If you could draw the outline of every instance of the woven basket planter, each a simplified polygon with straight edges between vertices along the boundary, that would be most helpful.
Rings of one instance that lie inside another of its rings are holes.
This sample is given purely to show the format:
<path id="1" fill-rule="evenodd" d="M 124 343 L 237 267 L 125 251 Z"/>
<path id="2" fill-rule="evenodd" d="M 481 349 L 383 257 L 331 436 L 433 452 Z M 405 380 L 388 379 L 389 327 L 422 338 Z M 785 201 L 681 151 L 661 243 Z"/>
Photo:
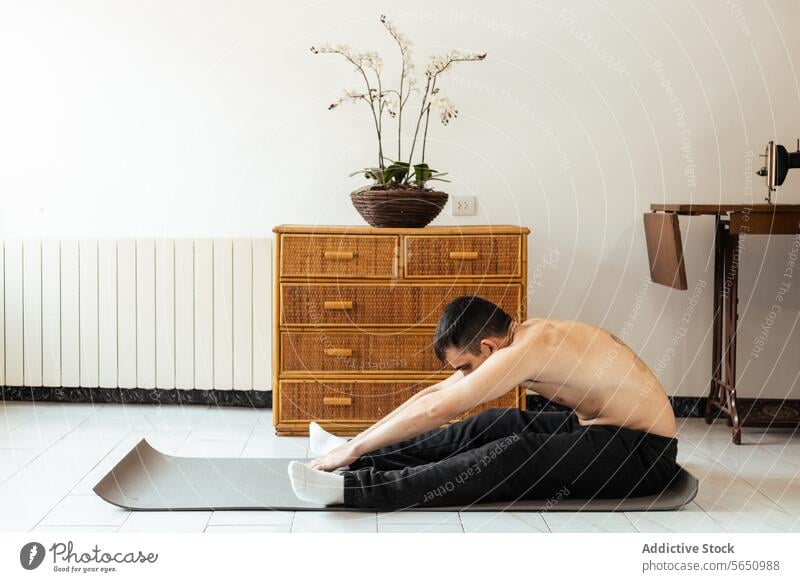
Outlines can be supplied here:
<path id="1" fill-rule="evenodd" d="M 423 227 L 430 223 L 441 211 L 447 200 L 448 194 L 434 190 L 397 188 L 393 189 L 369 190 L 352 192 L 350 196 L 354 207 L 370 226 L 381 228 L 393 227 L 408 228 Z"/>

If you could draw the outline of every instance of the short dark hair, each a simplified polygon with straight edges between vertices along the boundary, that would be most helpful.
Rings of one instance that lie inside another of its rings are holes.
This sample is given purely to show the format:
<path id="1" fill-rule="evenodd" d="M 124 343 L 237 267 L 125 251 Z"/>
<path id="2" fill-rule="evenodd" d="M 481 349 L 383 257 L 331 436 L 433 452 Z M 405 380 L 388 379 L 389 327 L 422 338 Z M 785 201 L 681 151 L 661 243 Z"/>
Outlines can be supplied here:
<path id="1" fill-rule="evenodd" d="M 479 344 L 481 340 L 487 337 L 500 337 L 506 334 L 512 321 L 511 316 L 498 306 L 487 300 L 477 296 L 459 296 L 450 301 L 445 307 L 438 321 L 434 334 L 434 351 L 441 362 L 445 360 L 444 352 L 446 348 L 453 347 L 460 349 L 467 348 L 471 353 L 476 354 L 480 352 Z"/>

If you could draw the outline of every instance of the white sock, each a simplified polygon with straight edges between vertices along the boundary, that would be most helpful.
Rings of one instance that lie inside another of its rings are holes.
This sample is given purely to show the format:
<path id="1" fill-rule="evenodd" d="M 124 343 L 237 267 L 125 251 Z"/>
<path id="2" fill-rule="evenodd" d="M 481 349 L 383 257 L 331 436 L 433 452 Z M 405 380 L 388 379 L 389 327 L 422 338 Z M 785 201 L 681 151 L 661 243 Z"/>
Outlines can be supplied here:
<path id="1" fill-rule="evenodd" d="M 295 494 L 300 500 L 325 505 L 344 504 L 344 476 L 315 469 L 297 461 L 291 461 L 288 467 L 288 471 L 292 487 Z"/>
<path id="2" fill-rule="evenodd" d="M 317 423 L 312 421 L 309 425 L 310 447 L 310 451 L 314 456 L 319 457 L 326 455 L 332 450 L 347 442 L 348 439 L 334 435 L 326 431 Z"/>

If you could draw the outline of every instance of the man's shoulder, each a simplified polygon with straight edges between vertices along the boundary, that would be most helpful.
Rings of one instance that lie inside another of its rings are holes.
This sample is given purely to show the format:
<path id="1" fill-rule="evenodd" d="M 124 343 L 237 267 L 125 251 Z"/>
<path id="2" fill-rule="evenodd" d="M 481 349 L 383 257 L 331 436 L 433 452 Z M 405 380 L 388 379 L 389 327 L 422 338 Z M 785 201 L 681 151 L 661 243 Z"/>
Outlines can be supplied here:
<path id="1" fill-rule="evenodd" d="M 519 325 L 515 334 L 512 344 L 523 345 L 541 341 L 544 336 L 553 336 L 560 335 L 570 328 L 567 321 L 544 318 L 532 318 L 526 320 Z"/>
<path id="2" fill-rule="evenodd" d="M 514 335 L 512 345 L 516 345 L 522 348 L 538 346 L 558 347 L 561 351 L 570 347 L 574 348 L 598 341 L 610 341 L 611 334 L 605 330 L 591 324 L 575 320 L 565 320 L 549 318 L 532 318 L 526 320 L 518 326 L 517 331 Z"/>

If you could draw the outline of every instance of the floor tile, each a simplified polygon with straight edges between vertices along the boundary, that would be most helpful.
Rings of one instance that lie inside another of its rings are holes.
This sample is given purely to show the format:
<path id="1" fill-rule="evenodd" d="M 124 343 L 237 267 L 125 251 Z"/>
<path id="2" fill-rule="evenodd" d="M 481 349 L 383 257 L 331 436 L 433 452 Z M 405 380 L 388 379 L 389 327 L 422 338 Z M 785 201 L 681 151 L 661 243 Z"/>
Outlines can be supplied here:
<path id="1" fill-rule="evenodd" d="M 213 512 L 197 511 L 176 511 L 172 512 L 150 511 L 132 511 L 119 530 L 120 533 L 154 532 L 163 533 L 203 533 Z"/>
<path id="2" fill-rule="evenodd" d="M 586 524 L 597 525 L 631 525 L 630 521 L 627 517 L 624 512 L 595 512 L 591 511 L 577 512 L 563 512 L 549 511 L 541 514 L 547 525 L 551 527 L 555 525 L 569 525 L 569 526 Z"/>
<path id="3" fill-rule="evenodd" d="M 294 517 L 295 512 L 287 511 L 214 511 L 211 516 L 208 523 L 209 526 L 226 525 L 285 525 L 290 526 Z"/>
<path id="4" fill-rule="evenodd" d="M 46 533 L 57 534 L 61 533 L 72 534 L 112 533 L 116 533 L 119 530 L 118 526 L 37 526 L 31 531 L 38 533 Z"/>
<path id="5" fill-rule="evenodd" d="M 435 525 L 429 524 L 414 524 L 408 523 L 404 524 L 394 523 L 378 524 L 378 533 L 410 533 L 414 534 L 435 533 L 465 533 L 460 524 L 439 524 Z"/>
<path id="6" fill-rule="evenodd" d="M 108 403 L 97 409 L 86 421 L 88 424 L 103 425 L 113 424 L 118 425 L 123 425 L 127 427 L 132 428 L 138 424 L 145 422 L 146 415 L 152 411 L 152 406 L 147 404 L 124 404 Z"/>
<path id="7" fill-rule="evenodd" d="M 785 511 L 774 505 L 772 506 L 757 506 L 735 510 L 712 510 L 707 512 L 710 517 L 724 528 L 727 532 L 734 533 L 800 533 L 800 518 Z"/>
<path id="8" fill-rule="evenodd" d="M 245 447 L 246 439 L 232 440 L 192 440 L 191 434 L 188 439 L 182 443 L 176 452 L 177 455 L 184 457 L 226 458 L 238 458 L 241 454 Z"/>
<path id="9" fill-rule="evenodd" d="M 748 478 L 746 481 L 752 485 L 767 498 L 777 504 L 783 507 L 800 507 L 800 475 L 798 478 L 790 477 L 770 477 L 766 476 L 761 478 Z"/>
<path id="10" fill-rule="evenodd" d="M 451 525 L 455 524 L 460 526 L 461 522 L 460 517 L 458 512 L 416 511 L 398 511 L 394 512 L 382 512 L 377 514 L 378 525 L 399 524 L 418 524 L 441 525 Z"/>
<path id="11" fill-rule="evenodd" d="M 220 440 L 224 441 L 239 440 L 245 442 L 249 439 L 252 433 L 252 426 L 248 425 L 233 425 L 233 426 L 222 424 L 202 424 L 192 428 L 189 439 L 191 441 L 197 440 L 202 441 L 207 441 Z"/>
<path id="12" fill-rule="evenodd" d="M 687 506 L 677 511 L 626 512 L 627 517 L 638 531 L 645 533 L 725 533 L 724 528 L 710 517 L 700 506 L 693 502 Z"/>
<path id="13" fill-rule="evenodd" d="M 28 531 L 38 524 L 75 486 L 92 468 L 97 462 L 97 458 L 83 451 L 59 442 L 46 450 L 19 471 L 11 478 L 0 485 L 0 531 L 9 532 Z"/>
<path id="14" fill-rule="evenodd" d="M 732 450 L 728 449 L 719 451 L 714 457 L 715 462 L 725 467 L 738 476 L 744 478 L 757 478 L 764 475 L 776 476 L 792 478 L 800 476 L 800 468 L 768 452 L 752 447 Z"/>
<path id="15" fill-rule="evenodd" d="M 119 507 L 110 504 L 95 495 L 68 495 L 46 515 L 38 525 L 47 526 L 51 525 L 66 526 L 121 526 L 129 516 L 129 512 Z"/>
<path id="16" fill-rule="evenodd" d="M 205 533 L 245 533 L 249 532 L 254 533 L 290 533 L 290 527 L 287 525 L 220 525 L 216 526 L 208 526 L 205 531 Z"/>
<path id="17" fill-rule="evenodd" d="M 792 505 L 793 506 L 783 506 L 776 504 L 780 510 L 796 520 L 800 520 L 800 507 Z"/>
<path id="18" fill-rule="evenodd" d="M 210 418 L 210 411 L 208 406 L 194 405 L 161 405 L 149 411 L 145 411 L 141 419 L 133 428 L 144 430 L 159 430 L 163 429 L 174 430 L 178 430 L 193 429 Z"/>
<path id="19" fill-rule="evenodd" d="M 702 486 L 695 501 L 711 518 L 729 532 L 787 532 L 794 531 L 798 524 L 797 520 L 748 484 L 742 484 L 740 479 L 735 485 L 722 492 L 708 491 L 704 492 Z"/>
<path id="20" fill-rule="evenodd" d="M 59 447 L 70 452 L 72 456 L 83 458 L 90 457 L 96 459 L 104 457 L 124 440 L 131 433 L 127 426 L 106 426 L 100 427 L 83 423 L 59 440 Z"/>
<path id="21" fill-rule="evenodd" d="M 42 402 L 38 403 L 31 403 L 33 411 L 37 417 L 68 417 L 73 416 L 85 418 L 98 414 L 107 406 L 105 403 L 84 403 L 62 402 Z"/>
<path id="22" fill-rule="evenodd" d="M 308 451 L 309 441 L 308 437 L 279 437 L 265 433 L 258 433 L 254 432 L 249 439 L 241 454 L 242 457 L 255 458 L 308 458 Z"/>
<path id="23" fill-rule="evenodd" d="M 735 477 L 728 478 L 715 476 L 704 479 L 700 482 L 697 495 L 694 500 L 704 511 L 719 510 L 734 510 L 748 506 L 760 505 L 767 507 L 775 504 L 746 481 Z"/>
<path id="24" fill-rule="evenodd" d="M 130 441 L 134 447 L 140 440 L 146 440 L 150 446 L 167 455 L 176 455 L 179 448 L 188 438 L 191 430 L 174 428 L 176 429 L 147 430 L 139 429 L 133 429 L 130 434 Z"/>
<path id="25" fill-rule="evenodd" d="M 33 411 L 16 408 L 0 408 L 0 435 L 4 435 L 18 426 L 28 421 L 33 415 Z"/>
<path id="26" fill-rule="evenodd" d="M 79 417 L 45 419 L 31 418 L 0 436 L 0 448 L 30 448 L 37 449 L 46 448 L 52 445 L 78 426 L 84 420 Z"/>
<path id="27" fill-rule="evenodd" d="M 0 483 L 2 483 L 18 472 L 23 467 L 29 463 L 39 455 L 41 454 L 44 449 L 0 449 Z"/>
<path id="28" fill-rule="evenodd" d="M 251 435 L 256 424 L 262 415 L 258 412 L 251 409 L 216 409 L 212 408 L 205 417 L 192 426 L 190 440 L 247 440 Z"/>
<path id="29" fill-rule="evenodd" d="M 527 533 L 548 532 L 549 529 L 542 515 L 536 512 L 461 512 L 461 520 L 464 531 L 468 533 Z"/>
<path id="30" fill-rule="evenodd" d="M 377 532 L 377 521 L 375 513 L 338 511 L 329 512 L 305 511 L 297 511 L 292 526 L 292 533 L 341 532 Z"/>
<path id="31" fill-rule="evenodd" d="M 637 533 L 636 528 L 631 524 L 625 525 L 621 524 L 562 524 L 550 525 L 550 529 L 552 533 Z"/>

